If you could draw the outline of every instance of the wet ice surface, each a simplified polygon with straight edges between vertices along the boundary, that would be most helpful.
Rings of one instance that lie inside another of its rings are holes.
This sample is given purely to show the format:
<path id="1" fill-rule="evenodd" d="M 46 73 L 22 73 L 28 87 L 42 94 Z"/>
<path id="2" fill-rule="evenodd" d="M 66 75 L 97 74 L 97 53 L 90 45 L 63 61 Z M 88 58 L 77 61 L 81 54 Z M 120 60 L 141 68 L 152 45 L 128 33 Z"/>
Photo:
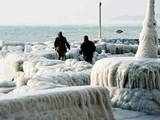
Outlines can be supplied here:
<path id="1" fill-rule="evenodd" d="M 148 115 L 144 113 L 140 112 L 131 111 L 127 110 L 123 110 L 119 108 L 115 108 L 113 109 L 116 120 L 160 120 L 160 115 Z"/>

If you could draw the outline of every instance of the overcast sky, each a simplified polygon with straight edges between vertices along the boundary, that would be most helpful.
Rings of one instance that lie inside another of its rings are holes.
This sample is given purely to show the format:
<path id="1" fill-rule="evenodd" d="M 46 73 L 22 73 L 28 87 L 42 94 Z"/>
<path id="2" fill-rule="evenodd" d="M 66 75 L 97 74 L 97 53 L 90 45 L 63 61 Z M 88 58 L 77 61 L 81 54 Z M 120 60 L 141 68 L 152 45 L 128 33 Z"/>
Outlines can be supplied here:
<path id="1" fill-rule="evenodd" d="M 16 24 L 36 25 L 41 24 L 39 25 L 50 24 L 56 25 L 73 24 L 97 24 L 98 20 L 98 4 L 100 0 L 0 0 L 0 25 L 18 25 Z M 110 21 L 123 16 L 143 16 L 145 11 L 146 3 L 147 0 L 101 0 L 103 4 L 102 8 L 103 14 L 103 25 L 106 22 Z M 160 1 L 158 0 L 157 1 L 156 5 L 157 3 L 156 10 L 157 12 L 160 11 Z"/>

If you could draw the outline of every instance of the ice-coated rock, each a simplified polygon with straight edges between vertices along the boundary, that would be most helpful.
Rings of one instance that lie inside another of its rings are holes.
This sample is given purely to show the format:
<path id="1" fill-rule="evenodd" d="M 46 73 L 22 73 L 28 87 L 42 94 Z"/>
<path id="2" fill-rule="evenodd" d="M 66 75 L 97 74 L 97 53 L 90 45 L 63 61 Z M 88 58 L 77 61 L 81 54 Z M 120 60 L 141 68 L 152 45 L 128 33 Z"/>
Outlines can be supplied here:
<path id="1" fill-rule="evenodd" d="M 118 120 L 158 120 L 160 117 L 160 115 L 152 115 L 141 112 L 134 111 L 122 109 L 120 108 L 114 108 L 113 111 L 114 111 L 115 119 Z"/>
<path id="2" fill-rule="evenodd" d="M 112 102 L 113 107 L 125 109 L 131 110 L 144 112 L 150 114 L 155 114 L 160 115 L 160 101 L 159 103 L 160 95 L 160 90 L 154 89 L 155 90 L 138 89 L 128 90 L 130 89 L 116 89 L 112 88 L 114 89 L 110 89 L 111 102 Z"/>
<path id="3" fill-rule="evenodd" d="M 133 52 L 131 53 L 136 53 L 136 52 L 138 48 L 138 46 L 136 45 L 131 45 L 119 44 L 105 43 L 104 42 L 102 43 L 96 44 L 96 52 L 98 52 L 100 54 L 104 49 L 106 53 L 117 54 L 121 54 L 128 53 Z"/>
<path id="4" fill-rule="evenodd" d="M 45 57 L 49 59 L 57 59 L 58 57 L 58 55 L 56 51 L 52 48 L 51 48 L 44 43 L 37 43 L 33 44 L 33 46 L 31 47 L 32 51 L 31 49 L 31 54 L 41 57 Z"/>
<path id="5" fill-rule="evenodd" d="M 0 100 L 0 119 L 3 120 L 7 120 L 11 119 L 18 120 L 18 119 L 25 120 L 38 120 L 42 119 L 49 120 L 91 120 L 115 120 L 113 116 L 113 115 L 108 95 L 108 90 L 105 88 L 100 88 L 96 87 L 94 88 L 86 86 L 87 87 L 78 87 L 62 88 L 37 91 L 36 92 L 30 91 L 26 92 L 24 90 L 24 94 L 17 94 L 16 98 L 14 93 L 7 95 L 1 95 Z M 27 91 L 27 87 L 26 90 Z"/>
<path id="6" fill-rule="evenodd" d="M 96 63 L 93 67 L 91 75 L 91 84 L 93 85 L 97 85 L 113 87 L 123 88 L 127 88 L 134 89 L 132 88 L 151 89 L 160 89 L 160 80 L 159 82 L 160 76 L 160 70 L 159 72 L 160 66 L 160 59 L 153 59 L 149 58 L 143 59 L 137 59 L 132 57 L 124 58 L 120 58 L 120 56 L 117 60 L 117 58 L 111 58 L 103 59 L 97 62 Z"/>
<path id="7" fill-rule="evenodd" d="M 141 111 L 149 113 L 154 113 L 159 112 L 160 114 L 160 104 L 157 103 L 155 97 L 150 98 L 150 96 L 154 93 L 150 92 L 155 90 L 160 92 L 160 59 L 146 58 L 140 59 L 132 57 L 124 58 L 118 57 L 120 58 L 108 58 L 100 60 L 94 65 L 91 74 L 91 85 L 94 86 L 101 86 L 109 88 L 109 91 L 112 92 L 111 97 L 112 104 L 118 107 L 128 109 Z M 112 91 L 113 87 L 114 88 L 118 89 L 116 91 Z M 160 96 L 159 97 L 160 94 L 156 94 L 158 99 Z M 140 96 L 142 101 L 140 104 Z M 147 104 L 147 106 L 144 105 Z M 142 95 L 140 94 L 143 93 Z"/>
<path id="8" fill-rule="evenodd" d="M 28 82 L 27 85 L 31 87 L 32 88 L 37 87 L 39 84 L 39 87 L 43 87 L 44 84 L 52 87 L 56 87 L 57 84 L 58 88 L 60 86 L 76 86 L 89 85 L 90 81 L 90 73 L 92 66 L 92 65 L 84 61 L 78 61 L 74 59 L 69 59 L 64 62 L 56 64 L 57 65 L 45 66 L 40 66 L 38 67 L 38 71 L 32 77 Z"/>
<path id="9" fill-rule="evenodd" d="M 26 85 L 29 79 L 29 77 L 24 74 L 26 73 L 19 71 L 15 74 L 14 81 L 16 83 L 16 87 L 18 87 Z"/>
<path id="10" fill-rule="evenodd" d="M 24 55 L 21 53 L 7 53 L 5 57 L 1 59 L 0 60 L 0 67 L 1 65 L 0 70 L 0 79 L 5 80 L 12 80 L 14 77 L 17 71 L 20 67 L 20 66 L 19 62 L 24 60 Z"/>
<path id="11" fill-rule="evenodd" d="M 7 46 L 7 51 L 11 53 L 23 53 L 24 51 L 24 46 L 18 45 L 20 46 Z"/>
<path id="12" fill-rule="evenodd" d="M 25 54 L 26 53 L 30 53 L 32 50 L 32 49 L 31 45 L 32 47 L 31 43 L 26 43 L 24 49 Z"/>
<path id="13" fill-rule="evenodd" d="M 52 60 L 42 57 L 38 57 L 34 55 L 32 56 L 33 55 L 29 56 L 28 57 L 26 61 L 24 61 L 23 66 L 23 70 L 26 76 L 28 76 L 30 79 L 38 70 L 38 68 L 46 66 L 52 66 L 57 64 L 64 63 L 63 61 L 57 60 Z"/>
<path id="14" fill-rule="evenodd" d="M 91 75 L 84 72 L 56 72 L 53 70 L 45 69 L 47 70 L 42 69 L 44 70 L 39 70 L 35 75 L 33 78 L 28 81 L 27 85 L 32 88 L 37 87 L 37 85 L 41 85 L 38 87 L 41 87 L 46 84 L 48 85 L 52 85 L 54 87 L 61 85 L 66 86 L 76 86 L 89 85 L 90 80 L 90 76 L 88 75 Z"/>
<path id="15" fill-rule="evenodd" d="M 97 53 L 101 53 L 102 50 L 106 50 L 106 43 L 104 42 L 100 42 L 96 44 L 96 51 Z"/>
<path id="16" fill-rule="evenodd" d="M 79 51 L 81 49 L 77 48 L 71 48 L 66 54 L 66 58 L 69 59 L 79 59 L 79 54 L 80 56 Z"/>
<path id="17" fill-rule="evenodd" d="M 15 82 L 11 80 L 0 80 L 0 87 L 15 87 Z"/>

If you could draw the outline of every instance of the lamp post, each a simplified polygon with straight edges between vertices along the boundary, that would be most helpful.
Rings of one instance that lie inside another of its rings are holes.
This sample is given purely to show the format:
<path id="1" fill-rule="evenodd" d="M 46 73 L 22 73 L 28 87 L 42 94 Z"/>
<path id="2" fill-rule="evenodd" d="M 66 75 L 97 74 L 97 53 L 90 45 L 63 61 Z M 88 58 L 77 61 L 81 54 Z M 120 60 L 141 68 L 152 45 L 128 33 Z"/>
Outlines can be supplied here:
<path id="1" fill-rule="evenodd" d="M 101 40 L 102 36 L 102 25 L 101 22 L 102 24 L 101 19 L 101 9 L 102 3 L 100 1 L 99 6 L 99 37 Z"/>

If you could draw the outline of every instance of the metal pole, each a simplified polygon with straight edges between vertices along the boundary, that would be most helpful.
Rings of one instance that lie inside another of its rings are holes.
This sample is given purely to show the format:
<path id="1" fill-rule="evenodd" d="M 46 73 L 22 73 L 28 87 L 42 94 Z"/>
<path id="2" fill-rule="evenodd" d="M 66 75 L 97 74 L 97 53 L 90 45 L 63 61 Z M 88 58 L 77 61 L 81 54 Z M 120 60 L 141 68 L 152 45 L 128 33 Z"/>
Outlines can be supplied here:
<path id="1" fill-rule="evenodd" d="M 102 3 L 100 1 L 99 6 L 99 37 L 101 40 L 102 36 L 102 31 L 101 18 L 101 9 Z"/>

